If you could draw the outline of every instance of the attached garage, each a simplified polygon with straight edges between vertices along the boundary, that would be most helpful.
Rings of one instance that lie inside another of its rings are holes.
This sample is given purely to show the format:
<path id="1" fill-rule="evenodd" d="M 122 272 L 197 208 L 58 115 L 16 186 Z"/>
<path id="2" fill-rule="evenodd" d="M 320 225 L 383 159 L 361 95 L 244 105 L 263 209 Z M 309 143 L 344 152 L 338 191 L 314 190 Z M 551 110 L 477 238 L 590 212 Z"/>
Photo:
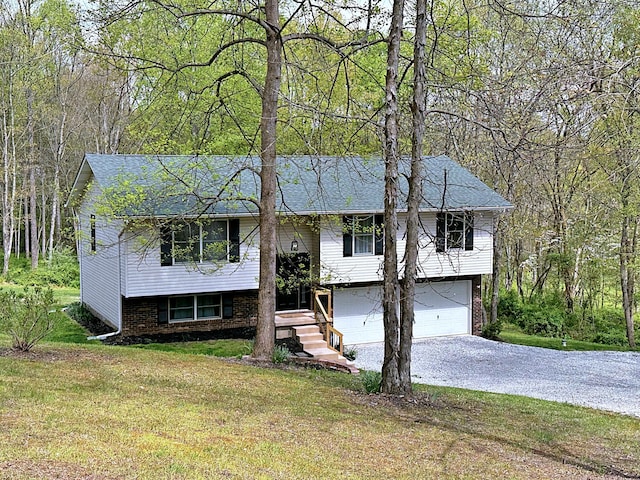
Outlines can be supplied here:
<path id="1" fill-rule="evenodd" d="M 471 280 L 424 283 L 416 284 L 414 339 L 437 336 L 467 334 L 471 334 Z M 333 295 L 334 313 L 334 326 L 343 333 L 345 344 L 383 342 L 384 333 L 381 302 L 382 286 L 376 286 L 335 289 Z"/>

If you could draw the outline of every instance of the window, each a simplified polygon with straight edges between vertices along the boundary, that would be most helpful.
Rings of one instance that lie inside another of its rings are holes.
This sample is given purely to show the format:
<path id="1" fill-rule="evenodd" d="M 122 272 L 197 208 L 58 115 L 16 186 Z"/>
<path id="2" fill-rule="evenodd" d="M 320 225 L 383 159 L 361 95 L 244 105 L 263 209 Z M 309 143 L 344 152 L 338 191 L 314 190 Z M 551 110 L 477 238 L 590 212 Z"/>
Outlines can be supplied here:
<path id="1" fill-rule="evenodd" d="M 235 219 L 227 220 L 211 220 L 188 222 L 176 222 L 169 226 L 162 228 L 161 263 L 164 266 L 190 262 L 198 263 L 212 261 L 224 261 L 235 262 L 239 261 L 239 220 Z"/>
<path id="2" fill-rule="evenodd" d="M 207 294 L 205 295 L 171 297 L 169 299 L 169 322 L 175 322 L 215 319 L 222 318 L 222 304 L 221 295 L 217 294 Z"/>
<path id="3" fill-rule="evenodd" d="M 436 252 L 442 252 L 453 249 L 473 250 L 473 239 L 474 235 L 473 228 L 473 213 L 469 212 L 458 212 L 454 213 L 438 213 L 437 217 Z"/>
<path id="4" fill-rule="evenodd" d="M 96 252 L 96 219 L 95 215 L 92 214 L 90 217 L 90 251 L 92 252 Z"/>
<path id="5" fill-rule="evenodd" d="M 383 254 L 383 215 L 353 215 L 353 216 L 343 216 L 343 256 L 379 255 Z"/>

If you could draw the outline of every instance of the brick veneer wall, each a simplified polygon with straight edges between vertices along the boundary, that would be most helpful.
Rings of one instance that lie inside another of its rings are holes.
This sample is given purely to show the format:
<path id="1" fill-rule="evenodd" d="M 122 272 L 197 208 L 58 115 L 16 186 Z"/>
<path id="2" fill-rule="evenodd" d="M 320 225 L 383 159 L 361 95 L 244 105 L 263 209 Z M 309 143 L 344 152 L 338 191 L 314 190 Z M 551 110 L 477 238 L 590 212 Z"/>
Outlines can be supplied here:
<path id="1" fill-rule="evenodd" d="M 158 320 L 158 302 L 167 300 L 167 297 L 123 298 L 122 315 L 122 336 L 130 337 L 184 333 L 209 332 L 240 328 L 255 327 L 257 319 L 257 290 L 248 292 L 224 293 L 233 296 L 233 318 L 218 319 L 199 321 L 192 321 L 162 324 Z"/>
<path id="2" fill-rule="evenodd" d="M 479 275 L 471 278 L 472 288 L 472 335 L 481 335 L 483 324 L 483 308 L 482 299 L 481 276 Z"/>

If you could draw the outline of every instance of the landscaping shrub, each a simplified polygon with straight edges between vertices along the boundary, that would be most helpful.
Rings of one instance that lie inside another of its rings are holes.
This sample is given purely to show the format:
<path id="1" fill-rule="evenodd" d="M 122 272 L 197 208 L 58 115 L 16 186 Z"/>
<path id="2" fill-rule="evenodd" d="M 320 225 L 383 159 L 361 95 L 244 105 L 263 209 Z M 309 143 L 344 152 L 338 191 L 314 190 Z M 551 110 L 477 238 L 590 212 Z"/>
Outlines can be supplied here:
<path id="1" fill-rule="evenodd" d="M 12 291 L 0 291 L 0 328 L 8 333 L 12 340 L 12 348 L 25 352 L 30 350 L 54 328 L 56 316 L 49 312 L 55 300 L 51 288 L 43 289 L 39 287 L 32 288 L 26 287 L 23 294 Z"/>
<path id="2" fill-rule="evenodd" d="M 346 347 L 343 352 L 343 356 L 347 359 L 351 361 L 355 360 L 357 356 L 357 351 L 356 347 L 350 346 L 352 347 Z"/>
<path id="3" fill-rule="evenodd" d="M 491 322 L 486 324 L 482 327 L 482 331 L 481 333 L 482 337 L 486 338 L 490 340 L 499 340 L 499 335 L 502 329 L 502 322 L 499 317 L 495 322 Z"/>
<path id="4" fill-rule="evenodd" d="M 498 303 L 498 318 L 509 323 L 518 324 L 518 320 L 522 313 L 522 304 L 516 290 L 510 290 L 500 295 Z"/>
<path id="5" fill-rule="evenodd" d="M 527 334 L 549 337 L 561 337 L 564 332 L 564 320 L 565 312 L 550 308 L 542 308 L 537 305 L 526 305 L 520 318 L 520 325 Z"/>
<path id="6" fill-rule="evenodd" d="M 281 345 L 277 345 L 274 349 L 272 356 L 273 363 L 278 364 L 284 363 L 289 358 L 290 353 L 289 349 L 285 346 Z"/>
<path id="7" fill-rule="evenodd" d="M 382 379 L 382 375 L 381 372 L 366 370 L 362 372 L 361 371 L 360 376 L 365 393 L 376 393 L 380 392 Z"/>

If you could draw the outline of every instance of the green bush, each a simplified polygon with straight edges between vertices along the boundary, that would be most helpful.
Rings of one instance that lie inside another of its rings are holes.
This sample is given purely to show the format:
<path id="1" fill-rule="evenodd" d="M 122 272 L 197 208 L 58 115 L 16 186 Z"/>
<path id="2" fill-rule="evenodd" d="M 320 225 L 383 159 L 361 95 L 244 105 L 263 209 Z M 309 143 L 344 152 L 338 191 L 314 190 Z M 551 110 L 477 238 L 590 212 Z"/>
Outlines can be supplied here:
<path id="1" fill-rule="evenodd" d="M 53 252 L 51 260 L 42 260 L 37 269 L 32 269 L 29 262 L 26 258 L 12 259 L 9 271 L 5 280 L 21 285 L 46 285 L 79 288 L 79 265 L 75 254 L 69 249 L 60 249 Z"/>
<path id="2" fill-rule="evenodd" d="M 12 291 L 0 291 L 0 327 L 9 334 L 12 340 L 12 348 L 26 352 L 30 350 L 49 333 L 54 329 L 56 316 L 49 312 L 55 300 L 51 288 L 43 289 L 39 287 L 32 288 L 26 287 L 23 294 Z"/>
<path id="3" fill-rule="evenodd" d="M 625 346 L 628 345 L 628 340 L 626 336 L 626 332 L 597 332 L 591 339 L 592 342 L 607 345 Z"/>
<path id="4" fill-rule="evenodd" d="M 274 349 L 272 356 L 272 361 L 276 364 L 280 364 L 286 362 L 290 354 L 289 349 L 285 346 L 281 345 L 277 345 Z"/>
<path id="5" fill-rule="evenodd" d="M 516 290 L 510 290 L 505 293 L 500 295 L 498 303 L 498 318 L 509 323 L 518 324 L 518 320 L 522 313 L 522 304 Z"/>
<path id="6" fill-rule="evenodd" d="M 351 361 L 355 360 L 357 356 L 357 351 L 356 347 L 350 346 L 352 347 L 346 347 L 343 352 L 343 356 L 347 359 Z"/>
<path id="7" fill-rule="evenodd" d="M 503 326 L 502 322 L 500 318 L 494 322 L 490 322 L 483 326 L 481 336 L 490 340 L 498 340 L 501 331 Z"/>
<path id="8" fill-rule="evenodd" d="M 362 383 L 363 388 L 366 393 L 376 393 L 380 392 L 382 380 L 382 376 L 381 372 L 367 370 L 360 373 L 360 376 Z"/>
<path id="9" fill-rule="evenodd" d="M 524 332 L 528 334 L 549 337 L 559 337 L 563 336 L 564 330 L 564 319 L 565 313 L 551 308 L 544 309 L 537 305 L 526 305 L 520 318 L 521 326 Z"/>

